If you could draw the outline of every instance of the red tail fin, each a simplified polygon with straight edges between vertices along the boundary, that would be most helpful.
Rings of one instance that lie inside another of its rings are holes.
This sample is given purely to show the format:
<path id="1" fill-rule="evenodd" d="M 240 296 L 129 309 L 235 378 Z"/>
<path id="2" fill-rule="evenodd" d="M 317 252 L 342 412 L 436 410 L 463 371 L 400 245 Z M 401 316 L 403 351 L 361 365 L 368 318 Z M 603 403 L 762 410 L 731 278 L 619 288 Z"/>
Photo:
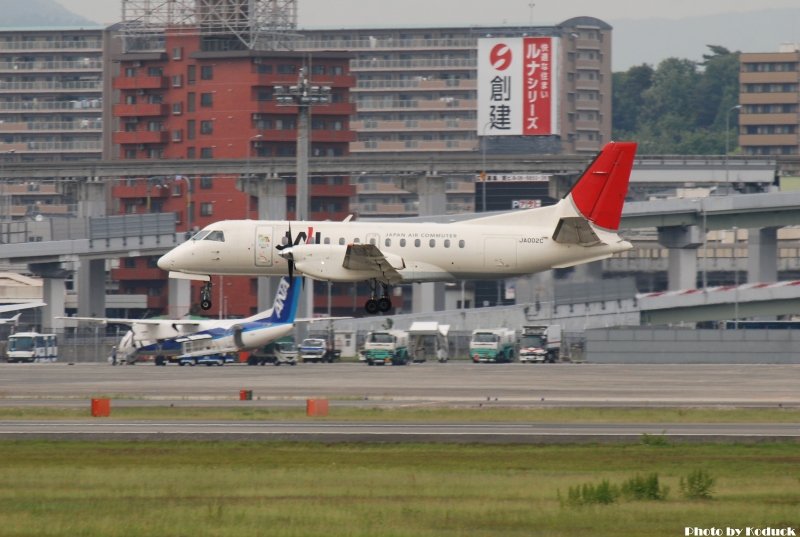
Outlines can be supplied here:
<path id="1" fill-rule="evenodd" d="M 575 205 L 583 216 L 600 227 L 611 230 L 618 230 L 624 201 L 627 192 L 629 179 L 637 146 L 636 142 L 609 142 L 585 171 L 570 192 Z"/>

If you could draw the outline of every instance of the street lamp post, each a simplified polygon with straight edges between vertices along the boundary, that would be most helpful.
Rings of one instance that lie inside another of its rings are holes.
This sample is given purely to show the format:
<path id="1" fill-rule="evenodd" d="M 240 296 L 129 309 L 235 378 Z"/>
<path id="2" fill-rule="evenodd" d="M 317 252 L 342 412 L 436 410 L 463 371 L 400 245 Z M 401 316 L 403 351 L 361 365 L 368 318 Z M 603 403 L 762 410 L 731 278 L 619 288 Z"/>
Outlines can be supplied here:
<path id="1" fill-rule="evenodd" d="M 297 84 L 288 87 L 278 85 L 274 87 L 275 99 L 279 105 L 296 106 L 298 111 L 296 162 L 296 196 L 295 221 L 306 221 L 309 217 L 308 156 L 309 138 L 309 120 L 312 106 L 331 103 L 331 87 L 325 86 L 312 85 L 307 75 L 306 67 L 300 67 Z M 312 317 L 314 300 L 313 285 L 309 285 L 305 292 L 306 296 L 306 301 L 299 313 L 304 317 Z M 298 337 L 303 337 L 302 326 Z"/>
<path id="2" fill-rule="evenodd" d="M 726 185 L 729 185 L 729 167 L 728 163 L 729 155 L 729 145 L 730 113 L 734 110 L 741 109 L 741 105 L 735 105 L 727 110 L 726 115 L 726 122 L 725 145 L 725 179 Z"/>

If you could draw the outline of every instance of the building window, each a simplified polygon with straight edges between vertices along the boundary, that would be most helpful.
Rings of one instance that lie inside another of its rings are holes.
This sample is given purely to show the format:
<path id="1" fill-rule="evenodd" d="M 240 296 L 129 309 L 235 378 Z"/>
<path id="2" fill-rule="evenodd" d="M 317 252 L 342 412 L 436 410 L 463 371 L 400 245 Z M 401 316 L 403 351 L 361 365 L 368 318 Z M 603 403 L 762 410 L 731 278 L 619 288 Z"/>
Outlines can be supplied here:
<path id="1" fill-rule="evenodd" d="M 182 47 L 174 47 L 172 50 L 172 59 L 175 60 L 181 60 L 182 58 Z"/>
<path id="2" fill-rule="evenodd" d="M 206 217 L 212 216 L 213 214 L 213 203 L 210 202 L 200 203 L 200 215 Z"/>
<path id="3" fill-rule="evenodd" d="M 131 78 L 135 78 L 136 77 L 137 69 L 132 67 L 129 67 L 125 68 L 125 77 Z"/>
<path id="4" fill-rule="evenodd" d="M 196 66 L 194 65 L 188 65 L 187 68 L 187 84 L 192 85 L 196 84 Z"/>
<path id="5" fill-rule="evenodd" d="M 187 123 L 187 139 L 190 140 L 194 140 L 196 136 L 196 121 L 194 120 L 188 120 Z"/>
<path id="6" fill-rule="evenodd" d="M 279 64 L 277 68 L 277 74 L 295 74 L 297 71 L 297 66 L 293 64 Z"/>
<path id="7" fill-rule="evenodd" d="M 201 176 L 200 179 L 200 188 L 203 189 L 208 190 L 213 189 L 213 177 L 211 176 Z"/>
<path id="8" fill-rule="evenodd" d="M 172 114 L 175 115 L 181 115 L 182 113 L 182 102 L 177 102 L 179 103 L 173 103 L 172 106 Z"/>
<path id="9" fill-rule="evenodd" d="M 187 159 L 195 159 L 196 157 L 196 151 L 195 147 L 188 147 L 187 150 Z"/>
<path id="10" fill-rule="evenodd" d="M 187 95 L 187 106 L 188 112 L 195 112 L 196 108 L 196 94 L 193 92 L 189 92 Z"/>
<path id="11" fill-rule="evenodd" d="M 172 78 L 172 86 L 176 88 L 182 87 L 183 83 L 183 76 L 181 75 L 174 75 Z"/>
<path id="12" fill-rule="evenodd" d="M 174 142 L 178 142 L 182 141 L 183 135 L 183 131 L 179 129 L 177 130 L 172 131 L 172 141 Z"/>
<path id="13" fill-rule="evenodd" d="M 208 120 L 203 120 L 200 124 L 200 133 L 206 135 L 214 134 L 213 133 L 213 123 L 215 122 Z"/>
<path id="14" fill-rule="evenodd" d="M 212 107 L 213 105 L 213 93 L 202 93 L 200 103 L 201 107 Z"/>
<path id="15" fill-rule="evenodd" d="M 201 80 L 212 80 L 213 78 L 213 66 L 207 65 L 203 65 L 205 66 L 201 66 Z"/>
<path id="16" fill-rule="evenodd" d="M 202 149 L 201 147 L 200 158 L 203 159 L 213 159 L 213 148 L 209 147 L 203 147 Z"/>

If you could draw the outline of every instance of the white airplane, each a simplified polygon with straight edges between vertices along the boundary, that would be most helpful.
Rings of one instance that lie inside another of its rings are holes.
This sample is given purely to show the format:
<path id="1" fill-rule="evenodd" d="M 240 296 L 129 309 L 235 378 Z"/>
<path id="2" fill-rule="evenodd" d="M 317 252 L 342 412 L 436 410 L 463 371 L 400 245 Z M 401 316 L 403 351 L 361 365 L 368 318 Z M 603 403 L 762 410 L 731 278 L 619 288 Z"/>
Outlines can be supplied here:
<path id="1" fill-rule="evenodd" d="M 405 282 L 453 281 L 463 279 L 500 279 L 600 260 L 630 249 L 632 245 L 617 234 L 636 149 L 634 142 L 612 142 L 606 145 L 584 172 L 568 194 L 555 205 L 484 216 L 456 223 L 358 222 L 305 221 L 300 222 L 239 220 L 222 221 L 207 226 L 188 241 L 176 247 L 158 260 L 159 267 L 170 272 L 170 277 L 201 280 L 206 282 L 201 292 L 201 308 L 211 308 L 211 274 L 264 276 L 300 273 L 313 279 L 338 282 L 371 281 L 372 295 L 364 307 L 370 314 L 391 309 L 388 286 Z M 382 297 L 375 297 L 378 282 L 383 286 Z"/>
<path id="2" fill-rule="evenodd" d="M 0 313 L 4 313 L 46 306 L 45 302 L 28 302 L 26 303 L 0 305 Z M 17 325 L 22 313 L 18 313 L 10 318 L 0 318 L 0 325 L 7 324 L 12 324 Z"/>
<path id="3" fill-rule="evenodd" d="M 101 324 L 123 324 L 131 327 L 118 344 L 117 354 L 122 362 L 134 363 L 138 356 L 155 356 L 156 365 L 165 365 L 167 361 L 176 361 L 229 354 L 258 348 L 287 335 L 291 332 L 296 321 L 295 317 L 301 285 L 299 276 L 292 281 L 285 277 L 280 280 L 272 308 L 245 319 L 205 320 L 134 319 L 79 317 L 61 317 L 62 319 Z"/>

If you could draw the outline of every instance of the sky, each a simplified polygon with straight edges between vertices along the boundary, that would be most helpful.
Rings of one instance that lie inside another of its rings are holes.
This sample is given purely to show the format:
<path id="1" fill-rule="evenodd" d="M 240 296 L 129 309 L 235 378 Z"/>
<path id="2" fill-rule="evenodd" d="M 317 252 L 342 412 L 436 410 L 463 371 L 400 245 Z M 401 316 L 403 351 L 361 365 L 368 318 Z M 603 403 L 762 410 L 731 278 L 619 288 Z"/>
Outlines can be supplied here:
<path id="1" fill-rule="evenodd" d="M 416 26 L 520 25 L 533 24 L 551 25 L 575 16 L 588 15 L 610 22 L 621 19 L 642 19 L 656 17 L 679 19 L 684 17 L 773 8 L 797 8 L 797 0 L 668 0 L 406 0 L 298 0 L 299 28 L 320 28 Z M 72 12 L 99 23 L 111 23 L 120 21 L 122 0 L 56 0 Z"/>

